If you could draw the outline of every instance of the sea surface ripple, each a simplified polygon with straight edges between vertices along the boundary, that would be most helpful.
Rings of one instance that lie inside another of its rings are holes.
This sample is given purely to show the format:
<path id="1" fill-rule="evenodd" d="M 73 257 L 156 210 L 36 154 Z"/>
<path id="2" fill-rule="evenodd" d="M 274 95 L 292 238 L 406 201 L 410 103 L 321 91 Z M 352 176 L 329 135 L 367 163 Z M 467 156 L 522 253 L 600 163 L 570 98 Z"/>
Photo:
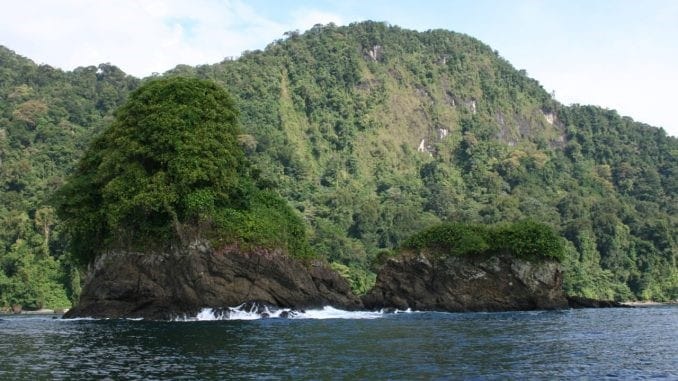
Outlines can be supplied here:
<path id="1" fill-rule="evenodd" d="M 678 379 L 678 306 L 493 313 L 447 313 L 425 312 L 397 313 L 351 313 L 333 309 L 313 310 L 291 318 L 220 320 L 209 319 L 166 322 L 79 319 L 66 320 L 45 316 L 0 316 L 0 380 L 128 379 L 133 380 L 166 379 L 186 380 L 199 379 L 572 379 Z"/>

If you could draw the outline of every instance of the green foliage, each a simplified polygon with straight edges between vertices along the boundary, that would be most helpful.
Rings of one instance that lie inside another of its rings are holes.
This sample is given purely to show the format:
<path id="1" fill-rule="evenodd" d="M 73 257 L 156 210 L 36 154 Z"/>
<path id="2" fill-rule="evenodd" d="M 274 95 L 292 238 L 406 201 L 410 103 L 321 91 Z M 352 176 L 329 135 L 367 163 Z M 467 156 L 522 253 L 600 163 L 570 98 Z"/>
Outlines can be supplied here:
<path id="1" fill-rule="evenodd" d="M 209 81 L 177 77 L 149 81 L 130 95 L 129 99 L 115 114 L 116 120 L 92 145 L 83 158 L 76 172 L 56 194 L 57 211 L 71 238 L 73 255 L 82 263 L 90 262 L 102 249 L 114 247 L 160 248 L 202 237 L 218 240 L 225 236 L 250 243 L 270 246 L 281 245 L 293 255 L 308 256 L 304 226 L 284 201 L 271 193 L 260 191 L 252 182 L 249 166 L 237 141 L 240 132 L 236 122 L 237 114 L 230 96 L 219 86 Z"/>
<path id="2" fill-rule="evenodd" d="M 139 81 L 125 74 L 117 68 L 107 64 L 78 68 L 71 72 L 64 72 L 46 65 L 38 65 L 0 46 L 0 162 L 0 263 L 4 263 L 0 277 L 0 308 L 14 302 L 29 307 L 67 307 L 77 296 L 77 288 L 71 287 L 79 278 L 66 257 L 62 227 L 48 203 L 48 198 L 61 184 L 77 162 L 84 148 L 107 122 L 109 110 L 118 106 Z"/>
<path id="3" fill-rule="evenodd" d="M 30 243 L 19 239 L 12 247 L 9 253 L 3 256 L 0 261 L 0 306 L 22 305 L 25 309 L 58 308 L 66 308 L 71 304 L 65 288 L 62 284 L 63 271 L 61 263 L 49 256 L 35 255 Z"/>
<path id="4" fill-rule="evenodd" d="M 416 32 L 376 22 L 363 22 L 344 27 L 320 24 L 304 34 L 290 32 L 261 51 L 245 52 L 240 59 L 196 67 L 179 66 L 166 75 L 193 76 L 217 82 L 230 90 L 235 107 L 240 110 L 241 131 L 234 140 L 245 148 L 261 187 L 272 187 L 301 214 L 314 252 L 353 269 L 373 270 L 383 253 L 401 245 L 407 237 L 446 220 L 488 225 L 531 219 L 549 223 L 565 240 L 565 286 L 568 293 L 605 298 L 666 300 L 678 298 L 678 213 L 678 140 L 662 131 L 595 106 L 561 106 L 537 82 L 515 68 L 484 43 L 463 34 L 439 30 Z M 16 240 L 35 241 L 32 236 L 49 237 L 30 247 L 34 254 L 46 252 L 61 263 L 65 254 L 64 223 L 40 216 L 48 198 L 74 170 L 84 148 L 112 121 L 112 113 L 140 83 L 109 64 L 66 72 L 36 64 L 0 47 L 0 241 L 0 257 L 7 256 Z M 113 184 L 106 190 L 121 199 L 134 190 L 146 195 L 120 204 L 113 214 L 122 218 L 137 205 L 165 219 L 163 205 L 176 206 L 177 218 L 195 215 L 200 222 L 188 224 L 207 231 L 213 223 L 236 236 L 249 237 L 240 222 L 250 221 L 250 232 L 263 231 L 245 205 L 220 207 L 224 195 L 201 185 L 177 199 L 168 188 L 169 170 L 147 182 L 135 183 L 147 169 L 128 165 L 125 179 L 135 184 L 129 189 Z M 74 194 L 73 202 L 95 205 L 97 193 Z M 103 218 L 98 207 L 84 212 L 92 226 Z M 91 235 L 93 242 L 103 242 L 109 233 L 107 226 Z M 173 229 L 145 221 L 145 225 L 170 235 Z M 93 177 L 68 186 L 84 189 L 97 178 Z M 245 184 L 230 188 L 238 194 L 247 193 Z M 95 168 L 103 158 L 90 157 L 89 166 Z M 71 278 L 59 287 L 70 289 Z"/>
<path id="5" fill-rule="evenodd" d="M 361 267 L 350 267 L 337 262 L 331 262 L 331 268 L 336 271 L 350 283 L 352 291 L 357 295 L 364 295 L 371 289 L 372 289 L 376 281 L 376 274 L 373 273 Z"/>
<path id="6" fill-rule="evenodd" d="M 483 254 L 490 251 L 490 239 L 491 229 L 483 225 L 475 224 L 446 223 L 432 227 L 414 235 L 403 243 L 403 247 L 413 249 L 431 249 L 445 255 L 461 256 L 468 255 L 476 255 Z"/>
<path id="7" fill-rule="evenodd" d="M 557 234 L 551 226 L 529 220 L 525 220 L 510 224 L 503 224 L 497 227 L 495 231 L 491 235 L 492 245 L 502 251 L 506 251 L 518 257 L 527 259 L 538 258 L 548 258 L 560 261 L 564 261 L 565 251 L 564 240 Z"/>
<path id="8" fill-rule="evenodd" d="M 277 248 L 281 248 L 295 257 L 300 258 L 310 258 L 315 256 L 308 243 L 304 224 L 300 217 L 276 194 L 270 191 L 260 191 L 247 195 L 249 208 L 242 210 L 226 208 L 216 211 L 215 216 L 216 233 L 218 241 L 238 241 L 249 246 L 261 246 Z"/>
<path id="9" fill-rule="evenodd" d="M 427 229 L 414 235 L 403 243 L 403 248 L 420 250 L 424 249 L 434 255 L 451 256 L 487 255 L 507 253 L 520 258 L 531 260 L 546 259 L 554 259 L 560 261 L 564 260 L 564 246 L 563 239 L 548 225 L 528 220 L 505 224 L 493 225 L 451 223 L 441 224 Z"/>

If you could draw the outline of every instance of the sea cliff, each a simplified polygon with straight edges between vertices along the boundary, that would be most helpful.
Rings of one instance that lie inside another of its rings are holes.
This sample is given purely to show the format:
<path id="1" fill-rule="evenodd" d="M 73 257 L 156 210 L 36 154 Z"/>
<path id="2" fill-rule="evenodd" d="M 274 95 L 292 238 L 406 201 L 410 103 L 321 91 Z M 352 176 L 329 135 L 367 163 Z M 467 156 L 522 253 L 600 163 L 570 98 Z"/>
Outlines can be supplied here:
<path id="1" fill-rule="evenodd" d="M 562 289 L 563 272 L 560 264 L 553 260 L 530 261 L 506 255 L 472 257 L 465 256 L 434 257 L 421 254 L 411 254 L 389 259 L 378 274 L 375 287 L 362 299 L 366 308 L 390 308 L 422 310 L 457 311 L 492 311 L 554 309 L 567 308 L 568 302 Z"/>
<path id="2" fill-rule="evenodd" d="M 562 288 L 563 274 L 562 265 L 553 259 L 527 260 L 508 255 L 442 257 L 410 252 L 388 259 L 379 271 L 374 288 L 360 298 L 353 294 L 347 281 L 323 261 L 293 259 L 277 250 L 259 248 L 246 250 L 234 245 L 215 250 L 205 243 L 196 243 L 185 249 L 158 253 L 112 251 L 101 254 L 89 268 L 79 303 L 65 314 L 65 318 L 85 317 L 106 318 L 141 318 L 153 320 L 165 320 L 195 316 L 204 308 L 223 310 L 246 303 L 254 308 L 265 306 L 303 310 L 328 306 L 348 310 L 410 309 L 424 311 L 444 311 L 448 312 L 534 310 L 577 308 L 621 307 L 621 303 L 566 296 Z"/>
<path id="3" fill-rule="evenodd" d="M 329 305 L 345 309 L 362 309 L 362 303 L 351 291 L 347 281 L 320 261 L 306 261 L 290 258 L 278 250 L 260 249 L 245 250 L 233 245 L 214 250 L 204 243 L 196 243 L 185 249 L 172 252 L 148 253 L 113 251 L 101 254 L 90 267 L 79 303 L 64 316 L 67 317 L 139 318 L 163 320 L 184 316 L 194 316 L 203 308 L 223 308 L 253 302 L 280 307 L 304 309 Z"/>

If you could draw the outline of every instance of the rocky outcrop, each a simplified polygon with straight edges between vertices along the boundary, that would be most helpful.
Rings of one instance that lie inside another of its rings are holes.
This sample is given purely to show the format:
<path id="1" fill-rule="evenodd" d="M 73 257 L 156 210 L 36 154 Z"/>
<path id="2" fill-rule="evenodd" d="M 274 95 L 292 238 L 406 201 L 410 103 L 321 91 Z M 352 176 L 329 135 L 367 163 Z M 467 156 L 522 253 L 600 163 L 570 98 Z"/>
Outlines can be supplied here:
<path id="1" fill-rule="evenodd" d="M 579 296 L 567 296 L 567 300 L 570 307 L 574 309 L 587 308 L 627 308 L 631 307 L 615 301 L 609 300 L 599 300 L 587 298 Z"/>
<path id="2" fill-rule="evenodd" d="M 390 308 L 422 310 L 455 311 L 496 311 L 568 308 L 568 302 L 562 289 L 563 272 L 560 265 L 554 261 L 543 261 L 533 262 L 508 256 L 476 257 L 457 257 L 453 256 L 435 259 L 431 256 L 413 253 L 388 260 L 379 273 L 374 289 L 362 298 L 366 308 Z"/>
<path id="3" fill-rule="evenodd" d="M 202 245 L 194 245 L 188 249 L 171 253 L 108 252 L 99 256 L 90 269 L 78 305 L 66 313 L 65 318 L 80 317 L 137 318 L 160 320 L 183 316 L 194 316 L 203 308 L 224 308 L 252 301 L 268 305 L 300 309 L 329 305 L 345 309 L 357 309 L 362 307 L 361 301 L 353 295 L 347 281 L 322 262 L 303 261 L 292 259 L 276 251 L 260 249 L 245 251 L 233 245 L 216 251 Z"/>

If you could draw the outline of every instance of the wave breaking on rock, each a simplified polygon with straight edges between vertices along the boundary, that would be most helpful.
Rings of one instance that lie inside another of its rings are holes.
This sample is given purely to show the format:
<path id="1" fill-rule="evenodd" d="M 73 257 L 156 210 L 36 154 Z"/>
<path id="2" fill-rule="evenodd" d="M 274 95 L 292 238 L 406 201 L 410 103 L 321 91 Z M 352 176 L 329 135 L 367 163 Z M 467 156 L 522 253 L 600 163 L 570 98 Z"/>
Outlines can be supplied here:
<path id="1" fill-rule="evenodd" d="M 243 320 L 276 319 L 311 319 L 315 320 L 336 319 L 350 319 L 354 320 L 369 319 L 379 319 L 391 314 L 406 313 L 413 312 L 409 310 L 404 311 L 388 309 L 384 309 L 377 311 L 351 311 L 339 309 L 330 306 L 326 306 L 316 309 L 299 310 L 288 308 L 280 308 L 269 305 L 257 303 L 244 303 L 235 307 L 219 308 L 203 308 L 197 315 L 191 316 L 183 315 L 172 320 L 184 322 L 205 321 Z"/>

